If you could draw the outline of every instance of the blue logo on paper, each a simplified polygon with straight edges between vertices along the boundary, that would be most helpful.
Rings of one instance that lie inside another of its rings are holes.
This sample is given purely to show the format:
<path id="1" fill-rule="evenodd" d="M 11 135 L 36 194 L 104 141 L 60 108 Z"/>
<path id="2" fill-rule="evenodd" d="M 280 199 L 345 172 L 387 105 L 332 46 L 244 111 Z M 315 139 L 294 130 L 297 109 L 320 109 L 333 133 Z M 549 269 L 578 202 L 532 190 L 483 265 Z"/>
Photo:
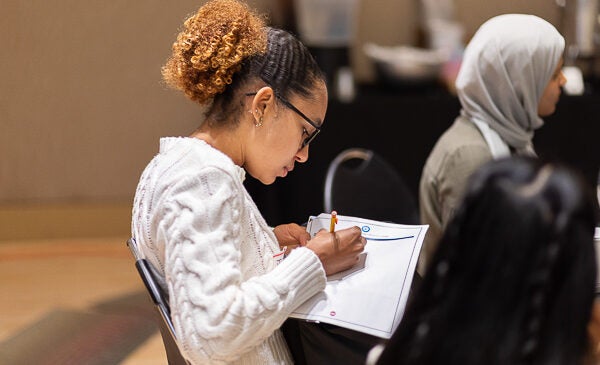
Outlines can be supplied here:
<path id="1" fill-rule="evenodd" d="M 361 228 L 362 232 L 369 232 L 371 228 L 368 226 L 362 226 Z"/>

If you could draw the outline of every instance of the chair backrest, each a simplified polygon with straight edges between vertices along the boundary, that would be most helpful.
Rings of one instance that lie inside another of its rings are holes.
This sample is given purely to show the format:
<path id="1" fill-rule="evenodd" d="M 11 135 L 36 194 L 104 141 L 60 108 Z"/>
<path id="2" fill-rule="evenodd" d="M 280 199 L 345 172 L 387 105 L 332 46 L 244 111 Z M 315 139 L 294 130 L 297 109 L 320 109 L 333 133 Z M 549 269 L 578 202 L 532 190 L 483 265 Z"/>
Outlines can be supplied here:
<path id="1" fill-rule="evenodd" d="M 149 263 L 142 255 L 133 237 L 126 242 L 135 260 L 135 265 L 140 276 L 145 286 L 159 317 L 159 328 L 167 356 L 169 365 L 190 365 L 181 353 L 178 346 L 174 329 L 170 314 L 170 310 L 168 302 L 168 296 L 158 283 Z"/>
<path id="2" fill-rule="evenodd" d="M 326 176 L 324 190 L 324 208 L 326 213 L 335 210 L 340 214 L 403 224 L 419 224 L 418 210 L 416 202 L 405 182 L 395 168 L 382 157 L 372 150 L 357 148 L 341 151 L 329 165 Z"/>

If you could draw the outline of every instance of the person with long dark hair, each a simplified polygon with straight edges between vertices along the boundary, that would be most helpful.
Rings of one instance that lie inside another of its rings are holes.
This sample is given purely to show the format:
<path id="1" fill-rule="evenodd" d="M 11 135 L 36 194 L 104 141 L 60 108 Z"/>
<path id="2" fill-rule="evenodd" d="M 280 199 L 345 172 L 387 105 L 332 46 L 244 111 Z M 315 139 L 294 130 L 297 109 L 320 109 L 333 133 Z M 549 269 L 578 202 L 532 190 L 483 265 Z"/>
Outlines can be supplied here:
<path id="1" fill-rule="evenodd" d="M 593 238 L 597 215 L 597 207 L 591 187 L 577 174 L 566 167 L 523 157 L 513 157 L 491 161 L 474 173 L 468 183 L 464 199 L 446 229 L 419 288 L 410 301 L 401 323 L 381 354 L 376 364 L 429 365 L 516 365 L 520 364 L 569 365 L 584 364 L 592 348 L 588 331 L 595 294 L 596 276 L 596 260 Z"/>

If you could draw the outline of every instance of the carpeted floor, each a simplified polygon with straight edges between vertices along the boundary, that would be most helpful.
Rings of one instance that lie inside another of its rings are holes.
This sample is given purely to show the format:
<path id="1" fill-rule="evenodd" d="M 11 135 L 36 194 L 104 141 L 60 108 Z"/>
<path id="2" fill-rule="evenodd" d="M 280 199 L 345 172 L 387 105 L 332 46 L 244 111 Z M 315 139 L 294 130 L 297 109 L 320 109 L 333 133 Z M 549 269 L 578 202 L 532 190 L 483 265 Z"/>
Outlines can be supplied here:
<path id="1" fill-rule="evenodd" d="M 59 308 L 51 311 L 13 336 L 0 343 L 0 363 L 8 365 L 65 365 L 69 364 L 86 365 L 113 365 L 118 364 L 147 339 L 158 331 L 154 309 L 145 291 L 140 291 L 98 303 L 84 310 L 63 309 Z"/>

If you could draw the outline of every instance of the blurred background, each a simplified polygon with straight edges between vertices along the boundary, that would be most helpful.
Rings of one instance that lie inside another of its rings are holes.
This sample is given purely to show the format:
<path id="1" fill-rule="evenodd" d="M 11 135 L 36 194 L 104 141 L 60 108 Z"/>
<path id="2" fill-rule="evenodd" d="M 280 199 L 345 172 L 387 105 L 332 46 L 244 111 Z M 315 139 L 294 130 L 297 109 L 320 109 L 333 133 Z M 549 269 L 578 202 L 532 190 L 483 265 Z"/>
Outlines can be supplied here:
<path id="1" fill-rule="evenodd" d="M 167 89 L 161 81 L 160 71 L 183 19 L 201 5 L 202 1 L 182 0 L 169 2 L 152 0 L 142 2 L 116 1 L 33 0 L 29 1 L 1 0 L 0 42 L 3 46 L 0 69 L 0 241 L 38 238 L 128 236 L 132 198 L 142 169 L 157 151 L 160 136 L 189 134 L 200 123 L 200 109 L 177 92 Z M 452 78 L 458 68 L 462 48 L 483 21 L 500 13 L 517 12 L 536 14 L 550 21 L 568 38 L 568 62 L 581 70 L 583 86 L 573 92 L 582 96 L 572 99 L 564 117 L 570 120 L 572 110 L 584 108 L 586 117 L 593 115 L 590 104 L 598 104 L 582 97 L 594 94 L 597 47 L 597 3 L 592 1 L 518 0 L 252 0 L 250 4 L 269 14 L 271 23 L 297 33 L 313 51 L 328 76 L 332 99 L 325 131 L 311 148 L 311 161 L 287 181 L 264 188 L 249 178 L 248 187 L 271 224 L 301 219 L 320 212 L 323 175 L 327 163 L 343 148 L 359 146 L 371 148 L 394 160 L 414 189 L 425 157 L 438 135 L 452 122 L 459 109 L 452 92 Z M 566 158 L 589 167 L 588 176 L 597 176 L 598 157 L 591 150 L 575 151 L 565 146 L 572 154 Z M 407 151 L 396 148 L 397 141 L 380 138 L 381 135 L 412 135 Z M 552 137 L 546 137 L 547 144 L 557 146 Z M 592 134 L 588 125 L 583 135 Z"/>
<path id="2" fill-rule="evenodd" d="M 188 136 L 201 121 L 201 109 L 178 92 L 165 88 L 159 71 L 185 17 L 198 9 L 203 0 L 155 1 L 0 0 L 0 236 L 0 286 L 6 298 L 0 305 L 0 364 L 60 363 L 145 365 L 166 363 L 163 345 L 152 318 L 151 307 L 124 242 L 129 237 L 132 200 L 141 171 L 158 151 L 160 136 Z M 331 95 L 324 130 L 310 146 L 310 162 L 297 167 L 289 176 L 267 187 L 248 176 L 245 184 L 270 225 L 302 221 L 323 211 L 323 186 L 328 165 L 342 150 L 358 147 L 374 150 L 398 170 L 415 200 L 422 167 L 438 136 L 451 124 L 461 108 L 452 88 L 464 46 L 482 22 L 501 13 L 528 13 L 537 15 L 554 24 L 567 40 L 565 59 L 569 79 L 556 111 L 536 134 L 534 141 L 539 156 L 564 161 L 580 171 L 591 184 L 596 184 L 600 162 L 600 98 L 598 78 L 598 3 L 589 0 L 249 0 L 250 4 L 269 15 L 271 24 L 293 31 L 307 44 L 326 73 Z"/>

